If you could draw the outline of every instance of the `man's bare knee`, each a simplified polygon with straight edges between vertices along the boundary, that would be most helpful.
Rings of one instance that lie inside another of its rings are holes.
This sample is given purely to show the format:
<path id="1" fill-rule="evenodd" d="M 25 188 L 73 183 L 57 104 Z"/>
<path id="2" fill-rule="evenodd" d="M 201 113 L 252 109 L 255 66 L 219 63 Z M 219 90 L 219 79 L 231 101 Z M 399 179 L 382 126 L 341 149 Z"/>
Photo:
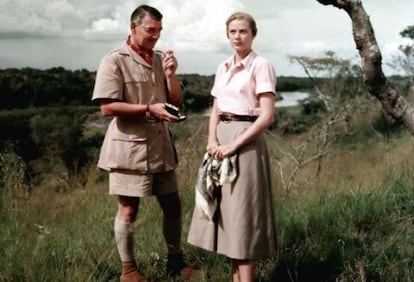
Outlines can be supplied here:
<path id="1" fill-rule="evenodd" d="M 138 212 L 140 200 L 138 197 L 133 197 L 119 196 L 118 201 L 118 205 L 117 218 L 124 221 L 125 222 L 131 223 L 135 221 Z"/>

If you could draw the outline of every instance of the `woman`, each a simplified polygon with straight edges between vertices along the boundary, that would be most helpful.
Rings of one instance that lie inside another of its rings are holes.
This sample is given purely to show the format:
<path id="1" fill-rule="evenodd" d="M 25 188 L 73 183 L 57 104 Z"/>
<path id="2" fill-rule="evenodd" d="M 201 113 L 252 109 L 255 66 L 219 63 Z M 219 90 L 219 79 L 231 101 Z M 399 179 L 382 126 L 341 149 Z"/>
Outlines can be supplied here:
<path id="1" fill-rule="evenodd" d="M 249 14 L 238 12 L 230 16 L 226 22 L 227 36 L 231 45 L 235 52 L 230 58 L 219 66 L 211 93 L 214 98 L 210 120 L 207 150 L 211 158 L 222 161 L 237 154 L 237 161 L 236 165 L 237 175 L 236 179 L 230 183 L 223 184 L 216 192 L 218 203 L 215 223 L 203 214 L 202 210 L 195 207 L 188 237 L 188 242 L 199 247 L 225 255 L 232 260 L 232 281 L 254 281 L 256 260 L 274 256 L 276 252 L 276 236 L 271 191 L 271 180 L 268 153 L 263 133 L 272 124 L 275 107 L 275 94 L 276 78 L 274 70 L 271 64 L 252 50 L 252 43 L 257 33 L 256 22 Z"/>

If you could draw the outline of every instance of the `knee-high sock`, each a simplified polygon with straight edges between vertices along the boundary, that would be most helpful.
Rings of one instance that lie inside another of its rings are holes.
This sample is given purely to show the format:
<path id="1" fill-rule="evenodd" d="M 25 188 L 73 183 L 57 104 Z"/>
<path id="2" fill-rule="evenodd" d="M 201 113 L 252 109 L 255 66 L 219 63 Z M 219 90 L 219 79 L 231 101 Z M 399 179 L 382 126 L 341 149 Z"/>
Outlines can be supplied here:
<path id="1" fill-rule="evenodd" d="M 115 219 L 114 226 L 114 233 L 117 247 L 120 258 L 122 262 L 127 262 L 132 261 L 134 260 L 133 241 L 133 231 L 130 230 L 130 227 L 131 223 L 124 222 L 120 220 L 116 217 Z"/>

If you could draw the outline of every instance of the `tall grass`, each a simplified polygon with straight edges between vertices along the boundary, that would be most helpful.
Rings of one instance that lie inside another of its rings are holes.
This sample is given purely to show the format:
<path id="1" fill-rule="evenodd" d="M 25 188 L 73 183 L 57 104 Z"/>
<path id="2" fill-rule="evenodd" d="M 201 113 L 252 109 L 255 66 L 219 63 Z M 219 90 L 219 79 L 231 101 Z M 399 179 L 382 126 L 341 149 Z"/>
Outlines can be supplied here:
<path id="1" fill-rule="evenodd" d="M 256 280 L 265 282 L 274 281 L 309 281 L 310 276 L 315 281 L 413 281 L 414 270 L 414 180 L 410 155 L 413 150 L 411 137 L 404 134 L 395 139 L 385 141 L 381 140 L 347 150 L 337 146 L 325 160 L 321 175 L 315 178 L 315 167 L 312 163 L 299 172 L 293 191 L 288 194 L 281 188 L 278 168 L 274 161 L 279 156 L 274 144 L 288 148 L 298 142 L 300 137 L 281 137 L 267 136 L 272 158 L 272 173 L 279 248 L 277 258 L 258 262 Z M 97 170 L 94 163 L 83 174 L 87 176 L 82 187 L 71 180 L 69 189 L 60 190 L 35 187 L 26 196 L 24 187 L 17 185 L 21 178 L 14 162 L 2 162 L 2 169 L 9 172 L 0 193 L 2 204 L 0 218 L 0 281 L 119 281 L 120 264 L 113 237 L 113 221 L 116 210 L 116 198 L 107 195 L 107 175 Z M 186 122 L 172 126 L 180 159 L 180 165 L 177 171 L 183 207 L 183 249 L 191 265 L 201 269 L 201 277 L 197 281 L 230 281 L 230 267 L 227 259 L 191 246 L 185 243 L 194 205 L 194 188 L 197 170 L 205 150 L 207 123 L 204 117 L 193 117 Z M 155 281 L 174 281 L 165 276 L 166 250 L 161 231 L 162 215 L 155 198 L 145 198 L 142 202 L 135 228 L 135 254 L 142 272 Z"/>
<path id="2" fill-rule="evenodd" d="M 338 279 L 342 281 L 411 281 L 413 273 L 414 244 L 412 240 L 414 223 L 414 193 L 412 177 L 412 172 L 402 175 L 388 183 L 381 186 L 370 192 L 348 193 L 342 193 L 338 195 L 322 197 L 319 202 L 314 201 L 310 202 L 305 199 L 293 203 L 284 201 L 279 208 L 278 218 L 281 249 L 277 275 L 289 277 L 294 281 L 306 281 L 306 278 L 312 276 L 318 281 L 334 281 Z"/>

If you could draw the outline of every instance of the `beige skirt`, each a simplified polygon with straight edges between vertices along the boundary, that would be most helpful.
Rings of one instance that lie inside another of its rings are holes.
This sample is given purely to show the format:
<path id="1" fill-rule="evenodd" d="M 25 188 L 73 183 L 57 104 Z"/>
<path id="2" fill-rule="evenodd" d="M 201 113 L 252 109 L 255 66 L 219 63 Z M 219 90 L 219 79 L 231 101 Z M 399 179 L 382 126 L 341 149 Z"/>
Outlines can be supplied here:
<path id="1" fill-rule="evenodd" d="M 254 141 L 246 145 L 238 151 L 238 176 L 233 184 L 225 184 L 221 189 L 221 196 L 219 207 L 218 219 L 214 222 L 205 217 L 199 209 L 195 206 L 188 236 L 188 243 L 210 251 L 214 251 L 233 259 L 260 259 L 275 256 L 277 244 L 274 213 L 272 201 L 270 167 L 267 149 L 264 137 L 260 136 Z M 217 133 L 220 144 L 228 144 L 251 126 L 251 122 L 233 121 L 235 122 L 220 122 L 217 129 Z"/>

